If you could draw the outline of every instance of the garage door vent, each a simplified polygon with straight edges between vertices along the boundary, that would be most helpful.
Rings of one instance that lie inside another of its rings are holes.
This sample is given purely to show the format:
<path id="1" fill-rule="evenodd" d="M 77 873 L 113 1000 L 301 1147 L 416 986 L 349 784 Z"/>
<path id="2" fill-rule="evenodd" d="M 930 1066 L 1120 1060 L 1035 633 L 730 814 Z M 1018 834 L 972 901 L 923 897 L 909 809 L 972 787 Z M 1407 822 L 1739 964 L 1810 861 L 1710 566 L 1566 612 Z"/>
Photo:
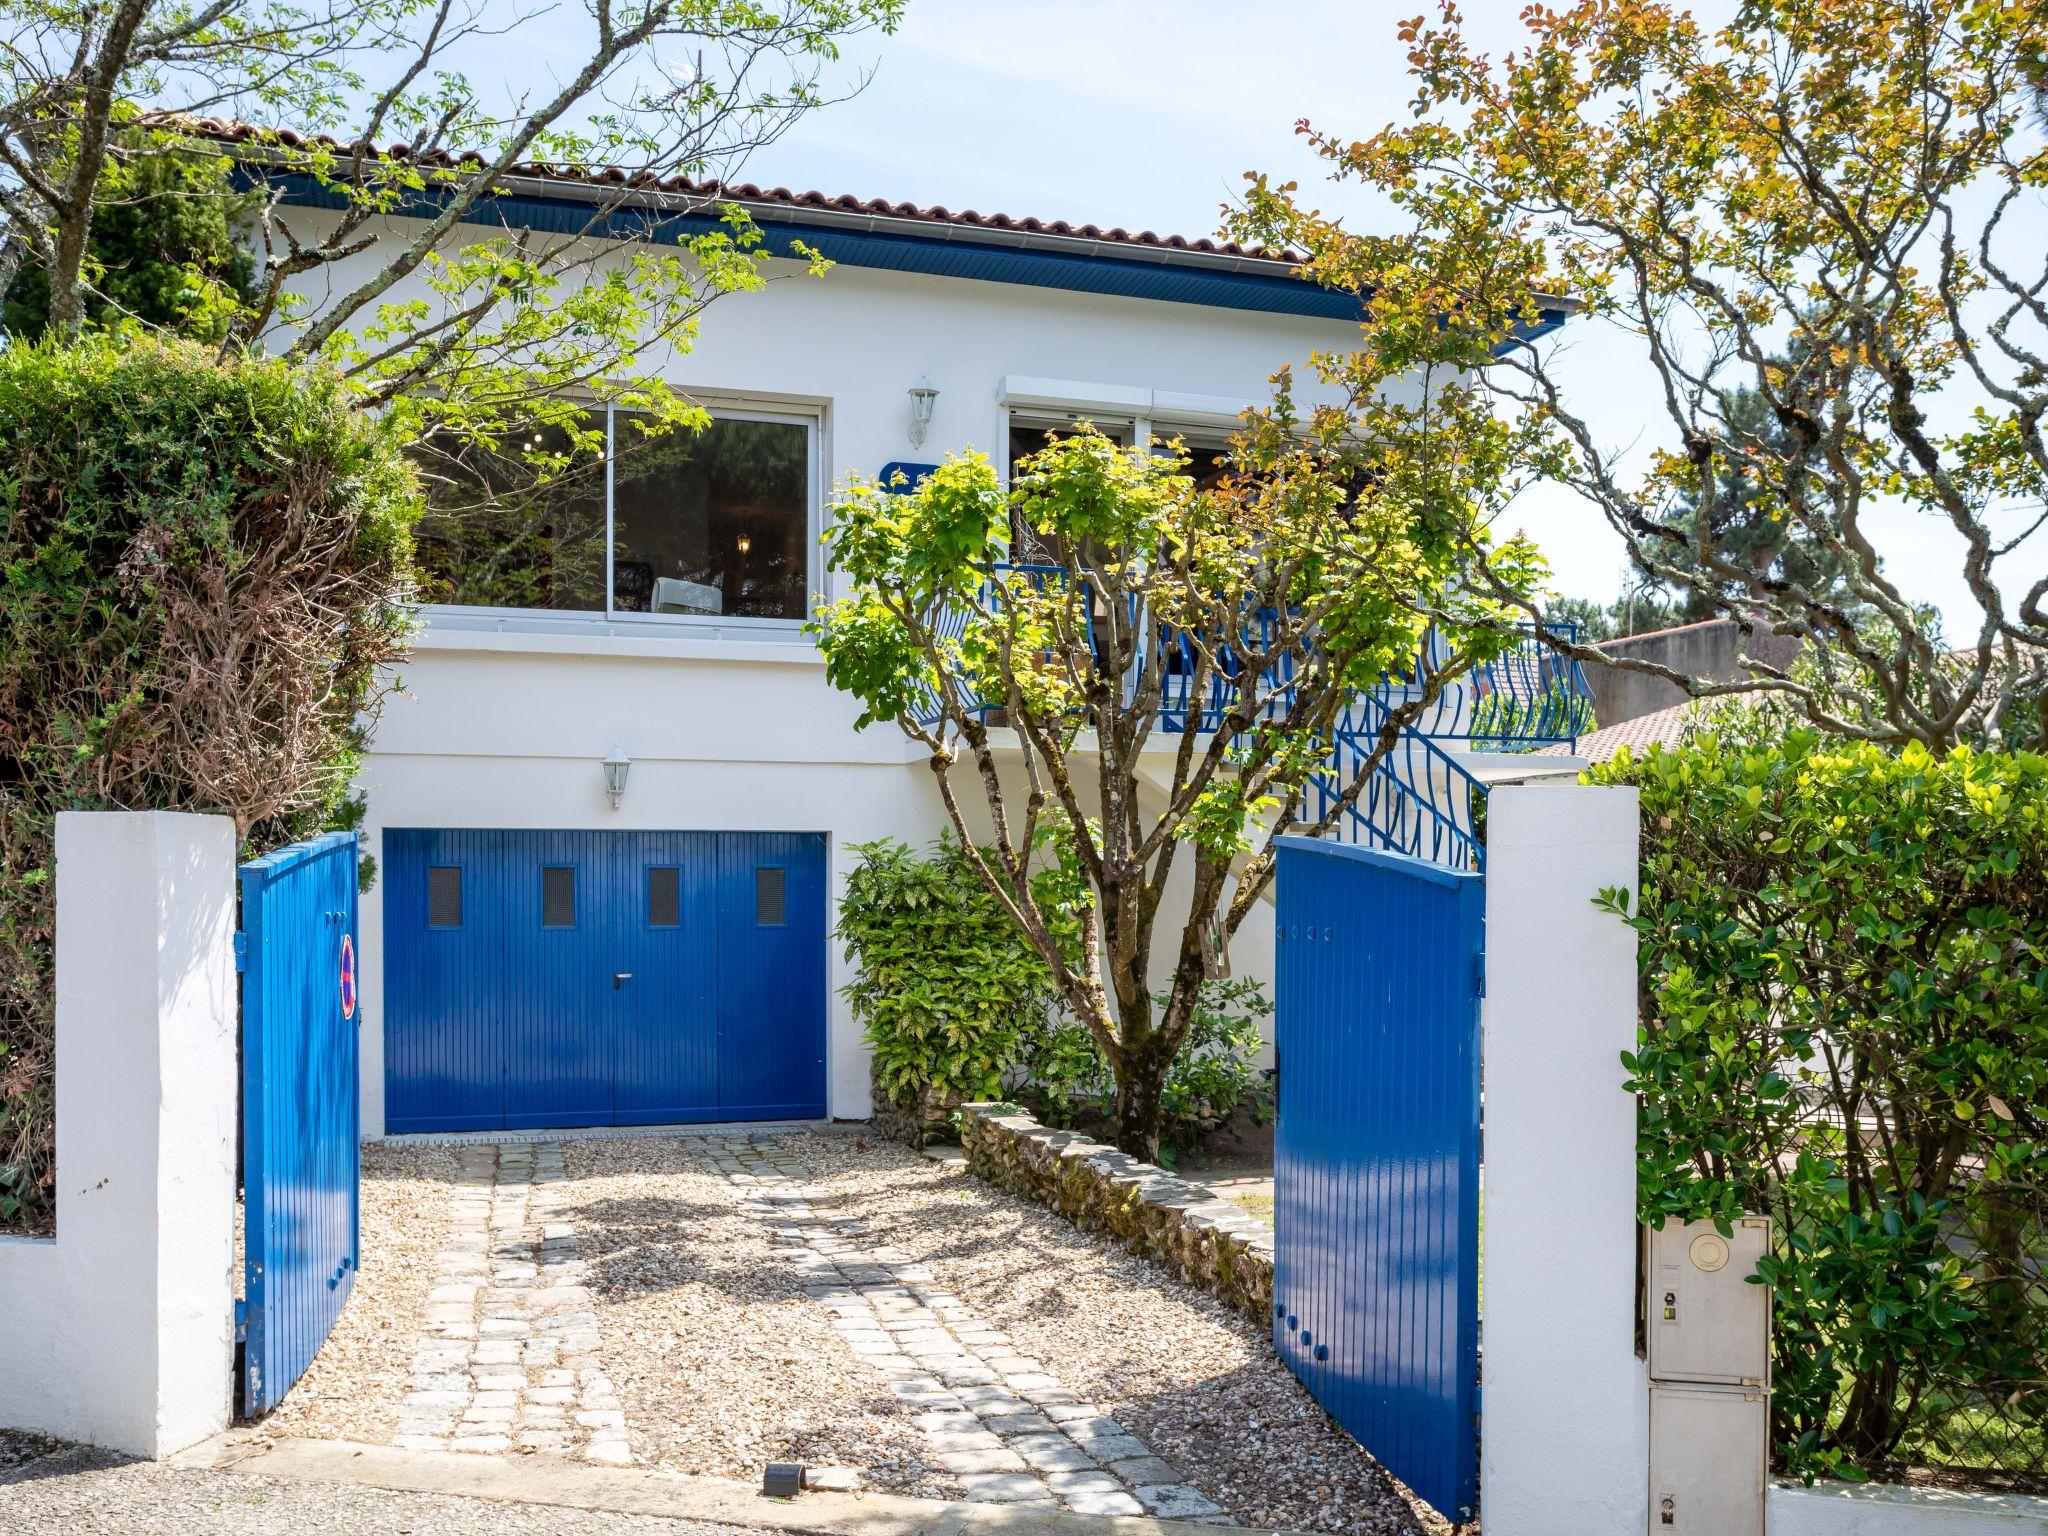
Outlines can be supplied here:
<path id="1" fill-rule="evenodd" d="M 543 869 L 542 926 L 548 928 L 569 928 L 575 926 L 575 869 L 571 866 L 548 866 Z"/>
<path id="2" fill-rule="evenodd" d="M 756 922 L 758 926 L 783 926 L 786 922 L 786 906 L 785 869 L 780 866 L 762 866 L 756 868 Z"/>
<path id="3" fill-rule="evenodd" d="M 428 925 L 435 928 L 460 928 L 463 920 L 462 871 L 459 865 L 431 866 L 428 871 Z"/>
<path id="4" fill-rule="evenodd" d="M 667 867 L 656 866 L 647 869 L 647 923 L 652 928 L 673 928 L 680 925 L 679 868 L 671 866 Z"/>

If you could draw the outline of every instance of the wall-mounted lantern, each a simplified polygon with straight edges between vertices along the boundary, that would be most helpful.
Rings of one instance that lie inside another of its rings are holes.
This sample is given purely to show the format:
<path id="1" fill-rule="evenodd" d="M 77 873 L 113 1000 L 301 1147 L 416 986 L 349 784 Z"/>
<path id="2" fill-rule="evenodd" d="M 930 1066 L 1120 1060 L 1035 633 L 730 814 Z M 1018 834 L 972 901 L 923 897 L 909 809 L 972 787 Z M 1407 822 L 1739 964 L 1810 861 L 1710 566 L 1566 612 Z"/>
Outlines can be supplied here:
<path id="1" fill-rule="evenodd" d="M 925 375 L 909 391 L 912 409 L 912 421 L 909 433 L 909 441 L 915 446 L 923 443 L 934 412 L 935 402 L 939 391 Z"/>
<path id="2" fill-rule="evenodd" d="M 615 744 L 602 762 L 605 790 L 611 808 L 616 811 L 621 803 L 627 784 L 631 763 L 630 759 L 621 747 Z"/>

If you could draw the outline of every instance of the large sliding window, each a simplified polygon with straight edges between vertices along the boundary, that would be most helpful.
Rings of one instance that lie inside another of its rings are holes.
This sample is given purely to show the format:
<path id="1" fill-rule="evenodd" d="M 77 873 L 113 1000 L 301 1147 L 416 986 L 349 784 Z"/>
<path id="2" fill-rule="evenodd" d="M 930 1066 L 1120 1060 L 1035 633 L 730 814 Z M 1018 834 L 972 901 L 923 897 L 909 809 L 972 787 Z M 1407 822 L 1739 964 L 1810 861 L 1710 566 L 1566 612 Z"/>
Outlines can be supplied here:
<path id="1" fill-rule="evenodd" d="M 800 621 L 805 617 L 812 576 L 815 427 L 809 420 L 719 413 L 706 428 L 646 435 L 631 412 L 598 408 L 585 422 L 605 446 L 602 455 L 585 451 L 573 469 L 540 481 L 535 464 L 567 453 L 568 433 L 543 430 L 490 454 L 428 462 L 429 512 L 417 535 L 426 601 L 459 607 L 567 611 L 601 614 Z"/>

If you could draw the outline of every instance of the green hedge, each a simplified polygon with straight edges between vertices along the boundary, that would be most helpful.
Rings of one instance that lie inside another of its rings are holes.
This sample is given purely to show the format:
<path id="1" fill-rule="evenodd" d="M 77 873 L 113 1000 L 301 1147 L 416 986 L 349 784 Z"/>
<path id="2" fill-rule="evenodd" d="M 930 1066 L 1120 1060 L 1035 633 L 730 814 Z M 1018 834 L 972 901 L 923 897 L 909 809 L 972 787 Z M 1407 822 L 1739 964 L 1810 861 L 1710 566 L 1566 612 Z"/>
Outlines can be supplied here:
<path id="1" fill-rule="evenodd" d="M 1901 1463 L 2038 1477 L 2048 1469 L 2048 825 L 2048 757 L 1886 750 L 1793 732 L 1776 744 L 1745 745 L 1712 737 L 1593 770 L 1592 782 L 1639 785 L 1643 799 L 1642 872 L 1636 911 L 1643 985 L 1640 1048 L 1625 1061 L 1640 1101 L 1639 1190 L 1645 1220 L 1772 1215 L 1779 1244 L 1758 1278 L 1774 1287 L 1774 1439 L 1780 1463 L 1797 1473 L 1860 1476 Z"/>
<path id="2" fill-rule="evenodd" d="M 418 513 L 417 481 L 399 449 L 328 377 L 260 358 L 220 360 L 199 346 L 97 337 L 69 346 L 15 343 L 0 349 L 0 1225 L 46 1230 L 53 1222 L 51 842 L 55 815 L 64 809 L 174 809 L 229 814 L 251 852 L 290 840 L 342 816 L 363 727 L 407 636 L 411 525 Z"/>
<path id="3" fill-rule="evenodd" d="M 840 905 L 838 930 L 856 974 L 844 991 L 874 1053 L 875 1082 L 897 1104 L 946 1103 L 996 1097 L 1015 1058 L 1023 1025 L 1052 1007 L 1051 977 L 954 841 L 940 840 L 924 855 L 893 839 L 854 845 L 857 860 Z"/>
<path id="4" fill-rule="evenodd" d="M 873 1051 L 875 1083 L 894 1106 L 928 1108 L 1017 1094 L 1055 1126 L 1100 1122 L 1114 1104 L 1115 1087 L 1109 1064 L 1090 1033 L 1060 1006 L 1049 973 L 956 843 L 948 837 L 921 853 L 894 839 L 854 845 L 857 860 L 840 907 L 839 929 L 855 978 L 843 989 Z M 1254 1068 L 1271 1005 L 1255 982 L 1207 983 L 1183 1047 L 1169 1071 L 1166 1087 L 1166 1157 L 1248 1110 L 1256 1119 L 1271 1111 L 1272 1089 Z"/>

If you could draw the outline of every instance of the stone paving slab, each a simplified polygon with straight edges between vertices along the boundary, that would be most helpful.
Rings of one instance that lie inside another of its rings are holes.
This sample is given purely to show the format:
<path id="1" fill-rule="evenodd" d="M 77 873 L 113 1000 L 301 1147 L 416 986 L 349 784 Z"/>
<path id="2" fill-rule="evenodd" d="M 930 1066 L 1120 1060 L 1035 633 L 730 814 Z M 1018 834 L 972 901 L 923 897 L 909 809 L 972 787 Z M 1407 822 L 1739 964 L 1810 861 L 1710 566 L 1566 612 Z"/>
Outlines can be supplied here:
<path id="1" fill-rule="evenodd" d="M 772 1137 L 727 1136 L 699 1142 L 697 1155 L 732 1186 L 742 1205 L 784 1243 L 777 1252 L 806 1283 L 809 1296 L 826 1311 L 851 1350 L 884 1379 L 888 1390 L 911 1409 L 937 1463 L 956 1476 L 968 1500 L 1053 1508 L 1094 1515 L 1157 1515 L 1198 1522 L 1225 1519 L 1225 1511 L 1181 1479 L 1178 1471 L 1119 1423 L 1091 1409 L 1037 1360 L 1018 1353 L 1009 1339 L 861 1220 L 829 1216 L 813 1205 L 820 1196 L 795 1156 Z"/>
<path id="2" fill-rule="evenodd" d="M 623 1410 L 599 1357 L 598 1329 L 572 1224 L 565 1220 L 557 1187 L 566 1174 L 559 1144 L 503 1142 L 462 1147 L 448 1233 L 438 1259 L 438 1274 L 412 1360 L 412 1375 L 392 1444 L 401 1450 L 562 1455 L 614 1466 L 631 1461 Z"/>

